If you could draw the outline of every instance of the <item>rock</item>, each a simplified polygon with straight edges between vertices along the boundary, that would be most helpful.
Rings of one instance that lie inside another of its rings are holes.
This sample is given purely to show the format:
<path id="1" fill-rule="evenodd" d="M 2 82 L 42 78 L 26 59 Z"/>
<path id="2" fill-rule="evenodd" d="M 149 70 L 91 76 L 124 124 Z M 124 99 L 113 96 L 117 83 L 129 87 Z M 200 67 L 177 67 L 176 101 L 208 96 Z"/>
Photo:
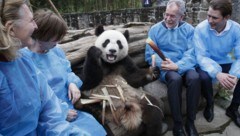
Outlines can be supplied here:
<path id="1" fill-rule="evenodd" d="M 154 96 L 163 103 L 165 104 L 161 107 L 165 115 L 171 115 L 170 108 L 168 103 L 167 90 L 167 86 L 163 83 L 157 80 L 144 86 L 143 89 L 148 92 Z M 182 92 L 182 112 L 184 116 L 186 113 L 186 89 L 183 85 Z M 200 97 L 199 104 L 199 108 L 203 107 L 203 106 L 205 103 L 205 101 L 203 97 Z M 219 85 L 217 84 L 213 84 L 214 93 L 214 97 L 217 94 Z"/>
<path id="2" fill-rule="evenodd" d="M 233 123 L 231 123 L 231 119 L 226 116 L 225 114 L 225 110 L 220 107 L 216 105 L 214 107 L 214 114 L 215 116 L 212 122 L 211 123 L 207 122 L 203 116 L 203 110 L 199 111 L 197 114 L 195 122 L 195 125 L 200 136 L 234 136 L 238 136 L 240 132 L 240 129 Z M 169 130 L 164 136 L 172 136 L 171 126 Z"/>
<path id="3" fill-rule="evenodd" d="M 143 87 L 143 89 L 151 94 L 156 97 L 156 98 L 164 103 L 164 105 L 165 106 L 161 107 L 165 115 L 171 115 L 170 109 L 168 101 L 167 92 L 167 86 L 163 83 L 157 80 L 158 81 L 155 81 L 151 83 L 150 83 Z M 184 86 L 182 89 L 183 90 L 182 93 L 182 110 L 183 114 L 186 114 L 186 90 Z"/>
<path id="4" fill-rule="evenodd" d="M 240 130 L 232 121 L 228 127 L 227 125 L 227 127 L 222 134 L 213 134 L 211 135 L 220 136 L 239 136 L 240 132 Z M 210 136 L 208 135 L 207 135 L 205 136 Z"/>
<path id="5" fill-rule="evenodd" d="M 229 105 L 231 100 L 217 97 L 216 99 L 215 97 L 214 114 L 214 119 L 211 123 L 207 122 L 203 116 L 203 107 L 205 103 L 204 99 L 201 97 L 199 106 L 199 110 L 196 116 L 195 124 L 200 136 L 238 136 L 240 132 L 240 129 L 232 122 L 230 118 L 225 115 L 225 110 L 228 105 Z M 165 120 L 167 123 L 169 128 L 167 133 L 163 135 L 166 136 L 172 136 L 172 130 L 171 132 L 173 125 L 172 118 L 169 107 L 167 97 L 167 88 L 165 84 L 160 82 L 161 81 L 155 81 L 143 87 L 144 90 L 151 93 L 154 96 L 161 101 L 162 101 L 163 105 L 161 108 L 162 108 L 165 115 Z M 182 109 L 184 116 L 186 113 L 186 96 L 185 98 L 186 91 L 185 87 L 183 87 L 182 100 Z M 216 95 L 219 89 L 221 89 L 219 85 L 220 84 L 214 84 L 214 95 Z M 185 115 L 184 117 L 184 121 L 186 119 Z"/>
<path id="6" fill-rule="evenodd" d="M 197 129 L 200 134 L 208 134 L 214 132 L 219 132 L 223 131 L 223 127 L 224 129 L 230 122 L 231 121 L 230 118 L 225 115 L 225 109 L 223 109 L 217 105 L 215 103 L 214 108 L 214 117 L 213 121 L 209 123 L 210 122 L 207 122 L 205 118 L 203 116 L 203 110 L 202 110 L 198 112 L 196 117 L 195 124 Z"/>

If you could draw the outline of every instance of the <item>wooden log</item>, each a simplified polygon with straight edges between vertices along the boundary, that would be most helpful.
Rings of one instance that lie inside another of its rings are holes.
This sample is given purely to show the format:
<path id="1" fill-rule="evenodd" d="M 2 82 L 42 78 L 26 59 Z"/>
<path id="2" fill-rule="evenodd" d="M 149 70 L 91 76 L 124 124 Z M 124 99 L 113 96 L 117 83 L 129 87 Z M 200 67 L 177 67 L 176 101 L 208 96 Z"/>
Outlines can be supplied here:
<path id="1" fill-rule="evenodd" d="M 72 65 L 77 65 L 83 62 L 84 59 L 88 49 L 92 46 L 93 46 L 95 42 L 97 37 L 94 34 L 94 29 L 84 29 L 86 30 L 81 30 L 69 31 L 67 35 L 60 45 L 60 46 L 65 52 L 67 57 L 70 61 Z M 139 23 L 135 26 L 133 25 L 132 24 L 130 28 L 128 23 L 127 27 L 128 25 L 127 29 L 126 26 L 122 25 L 116 26 L 107 26 L 104 30 L 109 30 L 114 29 L 123 32 L 128 29 L 130 35 L 129 46 L 129 54 L 131 55 L 135 55 L 139 53 L 143 53 L 145 49 L 145 42 L 147 38 L 147 33 L 151 25 L 143 23 Z M 65 42 L 68 40 L 72 40 L 74 41 L 69 42 Z M 78 40 L 73 40 L 75 38 L 78 37 Z M 79 36 L 81 37 L 79 39 L 78 35 Z"/>
<path id="2" fill-rule="evenodd" d="M 72 45 L 70 44 L 68 44 L 70 48 L 72 46 L 73 47 L 72 48 L 64 50 L 67 51 L 66 54 L 67 59 L 70 60 L 71 64 L 73 65 L 77 65 L 77 64 L 82 62 L 85 58 L 87 51 L 90 47 L 94 45 L 94 43 L 82 43 L 81 45 L 77 46 L 76 47 L 75 45 L 77 45 L 78 44 L 74 43 L 75 44 L 73 45 L 73 42 Z M 133 42 L 129 44 L 129 53 L 130 55 L 133 54 L 143 53 L 145 49 L 145 43 L 146 39 L 141 39 L 143 40 L 138 40 Z"/>
<path id="3" fill-rule="evenodd" d="M 82 30 L 68 30 L 66 36 L 61 40 L 61 44 L 71 42 L 86 36 L 91 36 L 92 34 L 90 30 L 92 29 L 84 29 Z"/>

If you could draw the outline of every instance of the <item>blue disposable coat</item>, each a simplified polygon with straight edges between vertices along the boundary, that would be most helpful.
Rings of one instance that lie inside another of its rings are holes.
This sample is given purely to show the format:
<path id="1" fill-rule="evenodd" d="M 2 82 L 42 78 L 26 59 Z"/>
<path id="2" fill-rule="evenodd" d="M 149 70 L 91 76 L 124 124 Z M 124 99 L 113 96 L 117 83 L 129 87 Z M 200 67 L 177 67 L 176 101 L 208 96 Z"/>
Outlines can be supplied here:
<path id="1" fill-rule="evenodd" d="M 37 66 L 47 79 L 50 86 L 55 93 L 63 102 L 67 102 L 69 107 L 69 109 L 73 109 L 73 105 L 71 101 L 69 100 L 68 95 L 68 87 L 70 83 L 74 83 L 80 88 L 81 84 L 82 86 L 82 81 L 72 72 L 70 63 L 66 58 L 64 53 L 63 50 L 58 47 L 55 47 L 51 49 L 46 53 L 42 54 L 40 54 L 32 52 L 26 48 L 22 49 L 22 52 L 27 55 L 31 57 L 36 66 Z M 97 122 L 93 116 L 85 112 L 79 111 L 78 112 L 78 118 L 74 121 L 71 123 L 75 124 L 82 129 L 83 129 L 88 132 L 93 136 L 103 136 L 107 135 L 103 127 Z M 65 110 L 65 114 L 67 115 L 68 110 Z"/>
<path id="2" fill-rule="evenodd" d="M 183 75 L 186 71 L 190 69 L 194 69 L 195 64 L 196 66 L 196 61 L 194 53 L 194 47 L 192 43 L 192 39 L 194 31 L 194 28 L 189 24 L 185 22 L 181 22 L 179 26 L 173 29 L 169 29 L 165 26 L 163 21 L 158 23 L 151 27 L 148 34 L 148 38 L 150 38 L 157 46 L 163 53 L 164 55 L 178 65 L 178 70 L 177 72 L 181 75 Z M 151 47 L 147 44 L 146 43 L 145 56 L 145 60 L 150 66 L 152 62 L 152 61 L 151 57 L 154 53 L 156 57 L 156 66 L 157 66 L 161 69 L 161 66 L 162 60 Z M 165 75 L 167 71 L 165 71 L 161 70 L 161 79 L 165 82 Z"/>
<path id="3" fill-rule="evenodd" d="M 84 131 L 71 124 L 66 121 L 60 105 L 59 100 L 51 89 L 48 85 L 45 79 L 41 73 L 35 66 L 31 59 L 26 57 L 27 56 L 22 56 L 13 61 L 9 62 L 0 62 L 0 134 L 7 136 L 24 136 L 22 135 L 34 136 L 38 135 L 45 136 L 53 136 L 60 135 L 58 136 L 78 135 L 85 136 Z"/>
<path id="4" fill-rule="evenodd" d="M 197 58 L 197 61 L 201 69 L 207 72 L 214 79 L 215 79 L 218 72 L 222 72 L 222 68 L 221 68 L 220 64 L 227 64 L 232 63 L 231 69 L 230 69 L 229 73 L 239 78 L 240 78 L 240 25 L 232 20 L 228 20 L 227 23 L 225 30 L 220 34 L 217 34 L 216 30 L 209 29 L 211 28 L 207 20 L 206 20 L 202 22 L 196 27 L 193 40 L 195 45 L 195 50 Z"/>

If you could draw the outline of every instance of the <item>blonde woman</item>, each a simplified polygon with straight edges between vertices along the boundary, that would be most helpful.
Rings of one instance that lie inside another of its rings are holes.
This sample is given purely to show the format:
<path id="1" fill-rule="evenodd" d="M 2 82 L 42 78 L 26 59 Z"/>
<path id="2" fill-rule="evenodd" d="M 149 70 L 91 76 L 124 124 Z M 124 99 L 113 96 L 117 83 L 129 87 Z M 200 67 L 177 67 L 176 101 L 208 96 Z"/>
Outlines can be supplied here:
<path id="1" fill-rule="evenodd" d="M 58 99 L 47 83 L 45 78 L 41 74 L 35 67 L 34 63 L 27 57 L 19 52 L 17 50 L 25 46 L 22 45 L 28 44 L 32 42 L 30 37 L 32 33 L 37 27 L 32 14 L 24 0 L 1 0 L 0 3 L 0 75 L 0 135 L 9 136 L 29 135 L 33 136 L 40 135 L 42 136 L 46 135 L 50 136 L 55 135 L 65 135 L 63 136 L 72 135 L 87 135 L 87 133 L 73 125 L 69 124 L 65 119 Z"/>

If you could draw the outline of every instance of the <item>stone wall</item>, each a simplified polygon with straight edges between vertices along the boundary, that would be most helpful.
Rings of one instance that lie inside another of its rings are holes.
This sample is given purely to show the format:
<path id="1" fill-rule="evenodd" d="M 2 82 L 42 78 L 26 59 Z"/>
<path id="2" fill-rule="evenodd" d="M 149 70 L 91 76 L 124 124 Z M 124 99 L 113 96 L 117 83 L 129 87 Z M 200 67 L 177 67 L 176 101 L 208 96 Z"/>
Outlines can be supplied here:
<path id="1" fill-rule="evenodd" d="M 99 24 L 108 25 L 118 25 L 125 24 L 129 22 L 157 22 L 163 19 L 162 13 L 165 11 L 165 6 L 161 6 L 159 7 L 153 7 L 137 9 L 128 9 L 112 11 L 95 12 L 87 13 L 77 13 L 67 14 L 63 14 L 63 17 L 66 21 L 69 27 L 75 29 L 82 29 L 90 27 L 93 27 Z"/>
<path id="2" fill-rule="evenodd" d="M 233 10 L 232 19 L 238 22 L 239 24 L 240 22 L 240 14 L 239 16 L 240 10 L 240 1 L 238 0 L 232 0 L 233 6 Z"/>
<path id="3" fill-rule="evenodd" d="M 207 12 L 210 0 L 192 0 L 187 3 L 187 14 L 189 18 L 188 22 L 192 23 L 194 26 L 198 24 L 200 22 L 206 19 L 207 17 Z M 232 0 L 233 10 L 233 11 L 231 19 L 239 23 L 240 23 L 240 18 L 239 14 L 240 10 L 240 1 L 238 0 Z"/>
<path id="4" fill-rule="evenodd" d="M 70 29 L 82 29 L 90 27 L 93 27 L 99 24 L 110 25 L 116 25 L 125 24 L 129 22 L 154 22 L 154 23 L 159 21 L 163 19 L 162 13 L 165 11 L 167 0 L 163 0 L 161 4 L 161 5 L 162 6 L 137 9 L 127 9 L 112 11 L 95 12 L 87 13 L 79 13 L 63 14 L 63 17 L 66 21 Z M 200 22 L 206 19 L 207 15 L 207 12 L 210 0 L 185 0 L 187 4 L 186 3 L 186 7 L 187 11 L 185 20 L 195 26 Z M 233 10 L 232 19 L 240 23 L 240 17 L 238 14 L 240 11 L 240 1 L 238 0 L 232 0 L 233 6 Z"/>

